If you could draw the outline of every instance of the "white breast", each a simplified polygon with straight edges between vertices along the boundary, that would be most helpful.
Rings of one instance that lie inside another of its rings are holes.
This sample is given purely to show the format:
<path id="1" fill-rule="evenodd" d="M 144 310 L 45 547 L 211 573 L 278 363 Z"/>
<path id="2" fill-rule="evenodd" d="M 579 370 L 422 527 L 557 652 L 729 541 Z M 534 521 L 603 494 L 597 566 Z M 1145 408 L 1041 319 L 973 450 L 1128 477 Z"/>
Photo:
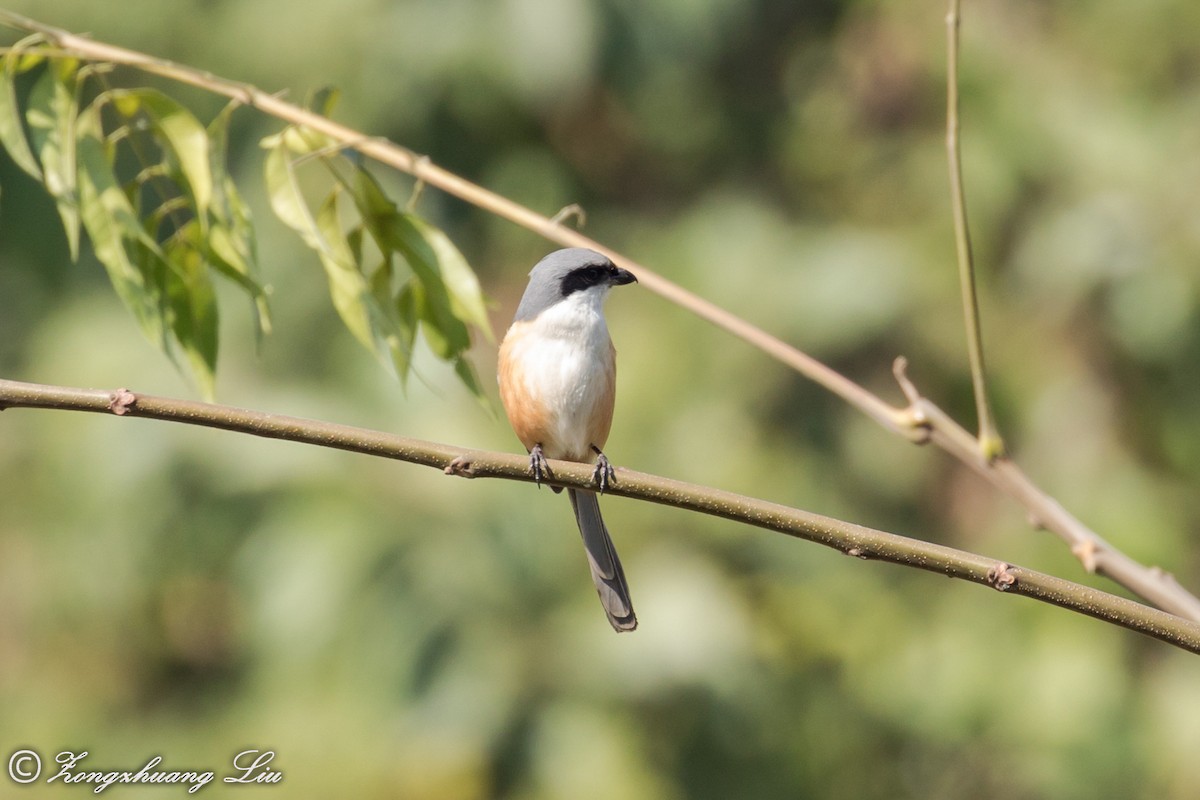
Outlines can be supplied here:
<path id="1" fill-rule="evenodd" d="M 543 444 L 546 457 L 582 460 L 590 458 L 589 426 L 599 398 L 611 396 L 611 340 L 601 309 L 607 287 L 594 287 L 574 294 L 540 314 L 532 323 L 532 330 L 522 339 L 520 353 L 513 353 L 521 362 L 526 390 L 531 397 L 536 397 L 549 413 L 551 434 Z"/>

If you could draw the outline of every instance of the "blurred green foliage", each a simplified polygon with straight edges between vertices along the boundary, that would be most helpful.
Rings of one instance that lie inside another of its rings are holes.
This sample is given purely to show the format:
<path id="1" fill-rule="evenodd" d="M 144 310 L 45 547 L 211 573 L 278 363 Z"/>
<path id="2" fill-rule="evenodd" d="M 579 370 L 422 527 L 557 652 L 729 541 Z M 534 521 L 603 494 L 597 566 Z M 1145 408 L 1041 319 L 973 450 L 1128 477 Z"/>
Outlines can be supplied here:
<path id="1" fill-rule="evenodd" d="M 183 426 L 13 409 L 0 414 L 0 746 L 91 750 L 92 766 L 138 767 L 157 752 L 171 765 L 224 767 L 245 746 L 277 749 L 283 796 L 587 798 L 777 797 L 1192 798 L 1200 791 L 1200 661 L 1107 625 L 928 575 L 849 559 L 789 539 L 644 503 L 605 501 L 643 625 L 617 638 L 599 613 L 564 499 L 523 485 L 450 480 L 431 470 Z M 942 146 L 944 10 L 941 3 L 567 0 L 130 3 L 9 2 L 40 20 L 300 97 L 324 84 L 342 87 L 341 120 L 426 153 L 438 163 L 549 214 L 574 201 L 588 209 L 588 233 L 786 338 L 890 398 L 892 357 L 905 353 L 915 382 L 969 427 L 972 419 Z M 979 262 L 985 339 L 1000 424 L 1012 453 L 1042 486 L 1118 546 L 1200 588 L 1200 417 L 1200 205 L 1200 5 L 1184 0 L 966 3 L 963 36 L 964 168 Z M 616 463 L 756 495 L 1080 579 L 1078 564 L 1053 537 L 1029 530 L 1021 511 L 941 453 L 906 445 L 788 371 L 634 286 L 613 294 L 608 315 L 621 360 L 618 412 L 608 451 Z M 261 278 L 272 291 L 273 332 L 260 347 L 226 346 L 217 372 L 220 401 L 486 448 L 519 449 L 503 421 L 482 413 L 447 366 L 418 350 L 407 398 L 342 327 L 317 259 L 269 214 L 259 140 L 279 128 L 243 109 L 230 119 L 230 171 L 256 216 Z M 89 254 L 73 266 L 54 202 L 13 163 L 0 159 L 0 375 L 27 380 L 186 395 L 192 391 L 138 330 Z M 418 205 L 477 269 L 502 331 L 545 241 L 428 190 Z M 225 343 L 252 341 L 254 317 L 230 304 L 219 322 Z M 218 99 L 159 85 L 206 120 L 221 112 Z M 495 348 L 479 340 L 472 357 L 489 376 Z M 412 182 L 381 177 L 390 196 L 404 197 Z M 30 796 L 79 797 L 86 788 L 40 789 Z M 179 796 L 174 788 L 129 790 L 147 798 Z"/>

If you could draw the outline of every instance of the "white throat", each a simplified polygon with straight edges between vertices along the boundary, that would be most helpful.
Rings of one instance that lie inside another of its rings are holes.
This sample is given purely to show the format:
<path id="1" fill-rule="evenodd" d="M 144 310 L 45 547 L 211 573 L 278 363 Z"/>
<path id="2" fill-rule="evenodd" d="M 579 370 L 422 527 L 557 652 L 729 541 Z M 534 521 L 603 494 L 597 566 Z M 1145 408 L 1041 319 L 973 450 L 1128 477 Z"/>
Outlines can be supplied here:
<path id="1" fill-rule="evenodd" d="M 598 285 L 572 294 L 540 313 L 533 323 L 541 336 L 566 339 L 589 348 L 606 349 L 609 339 L 608 331 L 602 309 L 610 287 L 606 285 Z"/>

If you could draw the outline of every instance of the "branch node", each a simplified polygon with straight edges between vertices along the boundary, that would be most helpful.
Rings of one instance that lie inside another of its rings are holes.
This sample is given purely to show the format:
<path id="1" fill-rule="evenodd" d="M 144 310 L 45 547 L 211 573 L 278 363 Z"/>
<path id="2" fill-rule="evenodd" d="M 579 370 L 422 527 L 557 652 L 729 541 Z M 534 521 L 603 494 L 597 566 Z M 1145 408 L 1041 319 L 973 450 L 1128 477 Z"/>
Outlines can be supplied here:
<path id="1" fill-rule="evenodd" d="M 986 575 L 987 583 L 997 590 L 1003 592 L 1007 591 L 1015 586 L 1017 582 L 1017 577 L 1010 571 L 1012 566 L 1004 562 L 999 562 L 988 570 Z"/>
<path id="2" fill-rule="evenodd" d="M 111 394 L 108 408 L 111 413 L 120 416 L 128 414 L 136 404 L 137 400 L 137 395 L 131 391 L 125 388 L 120 388 Z"/>
<path id="3" fill-rule="evenodd" d="M 864 550 L 864 549 L 858 546 L 853 546 L 845 551 L 846 555 L 864 560 L 868 559 L 868 556 Z"/>
<path id="4" fill-rule="evenodd" d="M 473 461 L 467 453 L 456 457 L 444 468 L 444 474 L 467 478 L 469 479 L 476 477 Z"/>
<path id="5" fill-rule="evenodd" d="M 1006 458 L 1007 454 L 1003 440 L 993 430 L 991 434 L 982 434 L 979 440 L 980 455 L 989 466 L 1002 459 Z"/>
<path id="6" fill-rule="evenodd" d="M 1071 553 L 1079 560 L 1086 571 L 1090 574 L 1095 574 L 1097 566 L 1097 556 L 1099 548 L 1094 540 L 1090 539 L 1084 539 L 1071 546 Z"/>
<path id="7" fill-rule="evenodd" d="M 1185 591 L 1174 575 L 1174 574 L 1158 566 L 1154 565 L 1149 567 L 1151 574 L 1163 584 L 1178 590 Z"/>

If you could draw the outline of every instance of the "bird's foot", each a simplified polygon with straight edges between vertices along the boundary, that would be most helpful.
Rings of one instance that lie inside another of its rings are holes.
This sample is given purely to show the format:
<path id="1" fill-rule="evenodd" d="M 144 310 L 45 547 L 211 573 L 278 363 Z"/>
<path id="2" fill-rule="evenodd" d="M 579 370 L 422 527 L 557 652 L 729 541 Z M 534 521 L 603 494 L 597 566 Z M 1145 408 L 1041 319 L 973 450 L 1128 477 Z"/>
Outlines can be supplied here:
<path id="1" fill-rule="evenodd" d="M 598 486 L 600 494 L 606 491 L 610 482 L 615 482 L 616 478 L 614 469 L 606 455 L 598 448 L 593 445 L 592 449 L 597 454 L 597 458 L 593 475 L 593 480 Z"/>
<path id="2" fill-rule="evenodd" d="M 549 467 L 540 444 L 536 444 L 530 452 L 530 470 L 533 475 L 536 485 L 540 488 L 542 481 L 544 477 L 550 475 Z"/>

